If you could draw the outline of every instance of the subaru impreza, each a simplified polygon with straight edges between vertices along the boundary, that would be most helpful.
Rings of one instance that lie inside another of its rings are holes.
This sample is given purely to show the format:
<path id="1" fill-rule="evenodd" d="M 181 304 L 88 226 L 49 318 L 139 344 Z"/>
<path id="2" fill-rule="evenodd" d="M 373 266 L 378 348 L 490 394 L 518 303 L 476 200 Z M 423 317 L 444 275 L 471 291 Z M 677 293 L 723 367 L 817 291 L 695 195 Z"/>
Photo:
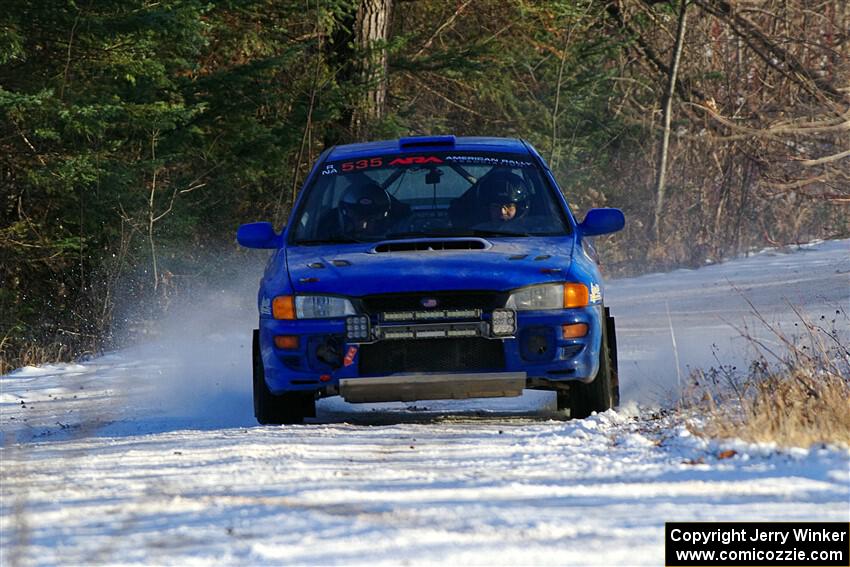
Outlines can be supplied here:
<path id="1" fill-rule="evenodd" d="M 592 209 L 578 222 L 546 162 L 528 142 L 520 139 L 430 136 L 335 146 L 321 154 L 307 178 L 285 227 L 279 232 L 268 222 L 245 223 L 237 232 L 237 241 L 245 247 L 272 249 L 258 292 L 259 325 L 253 334 L 253 389 L 255 418 L 262 424 L 298 423 L 315 415 L 317 399 L 338 394 L 351 403 L 520 396 L 524 388 L 554 390 L 559 409 L 579 418 L 611 408 L 619 401 L 615 324 L 608 310 L 592 237 L 620 230 L 625 225 L 622 211 L 611 208 Z"/>

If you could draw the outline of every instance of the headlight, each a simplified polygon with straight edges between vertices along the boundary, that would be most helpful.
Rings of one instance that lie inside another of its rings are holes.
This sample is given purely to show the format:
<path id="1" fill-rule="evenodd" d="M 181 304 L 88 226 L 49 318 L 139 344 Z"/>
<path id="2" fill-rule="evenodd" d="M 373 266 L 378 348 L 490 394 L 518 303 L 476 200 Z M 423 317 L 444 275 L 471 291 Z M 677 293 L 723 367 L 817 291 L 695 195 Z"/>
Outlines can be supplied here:
<path id="1" fill-rule="evenodd" d="M 519 311 L 528 310 L 537 310 L 560 309 L 586 306 L 589 302 L 589 294 L 586 286 L 578 283 L 568 283 L 566 284 L 547 284 L 531 286 L 516 291 L 508 299 L 506 307 Z"/>
<path id="2" fill-rule="evenodd" d="M 347 299 L 342 297 L 326 296 L 321 296 L 299 295 L 295 297 L 295 312 L 298 319 L 342 317 L 348 315 L 354 315 L 355 311 L 351 302 Z"/>
<path id="3" fill-rule="evenodd" d="M 547 284 L 527 287 L 519 290 L 513 293 L 508 300 L 506 307 L 520 311 L 529 310 L 563 309 L 563 304 L 564 288 L 563 284 Z"/>

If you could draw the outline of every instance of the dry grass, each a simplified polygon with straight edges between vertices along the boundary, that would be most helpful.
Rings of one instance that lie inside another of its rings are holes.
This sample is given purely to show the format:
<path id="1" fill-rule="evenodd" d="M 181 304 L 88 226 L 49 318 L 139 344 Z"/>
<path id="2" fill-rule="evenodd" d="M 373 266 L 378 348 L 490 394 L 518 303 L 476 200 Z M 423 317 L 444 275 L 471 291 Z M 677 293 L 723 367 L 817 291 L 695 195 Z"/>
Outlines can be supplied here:
<path id="1" fill-rule="evenodd" d="M 708 410 L 708 421 L 696 432 L 715 438 L 739 438 L 754 442 L 774 442 L 780 445 L 807 447 L 816 443 L 832 443 L 850 445 L 850 385 L 847 379 L 831 376 L 814 378 L 807 369 L 798 369 L 792 372 L 772 375 L 755 383 L 752 392 L 739 403 L 727 401 L 719 404 L 712 403 Z"/>
<path id="2" fill-rule="evenodd" d="M 22 345 L 14 345 L 10 343 L 0 343 L 0 375 L 4 375 L 18 368 L 26 366 L 36 366 L 51 363 L 72 361 L 76 355 L 68 345 L 55 343 L 45 346 L 33 343 Z"/>
<path id="3" fill-rule="evenodd" d="M 782 350 L 770 346 L 766 340 L 756 338 L 745 330 L 741 333 L 756 349 L 760 356 L 743 373 L 734 367 L 721 366 L 692 374 L 690 388 L 685 397 L 688 406 L 699 408 L 706 417 L 702 425 L 694 427 L 695 433 L 716 438 L 739 438 L 753 442 L 772 442 L 785 446 L 807 447 L 817 443 L 829 443 L 850 446 L 850 350 L 847 345 L 848 314 L 840 309 L 835 312 L 836 317 L 830 320 L 823 316 L 816 324 L 795 309 L 799 322 L 794 326 L 801 333 L 791 338 L 776 326 L 769 324 L 754 310 L 757 317 L 772 332 L 771 343 L 780 343 Z"/>

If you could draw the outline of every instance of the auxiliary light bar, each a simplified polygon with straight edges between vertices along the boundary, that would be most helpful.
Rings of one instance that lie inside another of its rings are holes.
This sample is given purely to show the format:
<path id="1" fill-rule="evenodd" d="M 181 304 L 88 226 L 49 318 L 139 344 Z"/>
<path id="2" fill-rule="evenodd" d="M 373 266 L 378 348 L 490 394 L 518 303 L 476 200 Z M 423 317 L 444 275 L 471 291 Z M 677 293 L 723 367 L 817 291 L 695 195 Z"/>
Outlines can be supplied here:
<path id="1" fill-rule="evenodd" d="M 446 309 L 442 310 L 414 311 L 388 312 L 382 313 L 382 320 L 388 322 L 417 321 L 428 321 L 454 319 L 480 319 L 482 313 L 481 309 Z"/>

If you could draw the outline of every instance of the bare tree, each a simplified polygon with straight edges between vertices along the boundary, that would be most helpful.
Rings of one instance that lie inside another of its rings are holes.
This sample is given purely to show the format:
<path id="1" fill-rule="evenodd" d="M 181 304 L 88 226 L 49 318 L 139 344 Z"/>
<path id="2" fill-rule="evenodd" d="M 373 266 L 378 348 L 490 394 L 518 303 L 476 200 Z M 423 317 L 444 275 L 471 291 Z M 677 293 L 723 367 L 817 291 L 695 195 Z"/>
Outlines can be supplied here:
<path id="1" fill-rule="evenodd" d="M 656 199 L 654 215 L 649 228 L 653 229 L 656 242 L 660 242 L 660 219 L 663 211 L 666 188 L 666 176 L 672 113 L 672 105 L 676 87 L 679 65 L 683 48 L 688 4 L 687 0 L 681 0 L 679 11 L 675 43 L 668 76 L 668 83 L 663 106 L 663 130 L 662 141 L 659 153 L 655 191 Z"/>

